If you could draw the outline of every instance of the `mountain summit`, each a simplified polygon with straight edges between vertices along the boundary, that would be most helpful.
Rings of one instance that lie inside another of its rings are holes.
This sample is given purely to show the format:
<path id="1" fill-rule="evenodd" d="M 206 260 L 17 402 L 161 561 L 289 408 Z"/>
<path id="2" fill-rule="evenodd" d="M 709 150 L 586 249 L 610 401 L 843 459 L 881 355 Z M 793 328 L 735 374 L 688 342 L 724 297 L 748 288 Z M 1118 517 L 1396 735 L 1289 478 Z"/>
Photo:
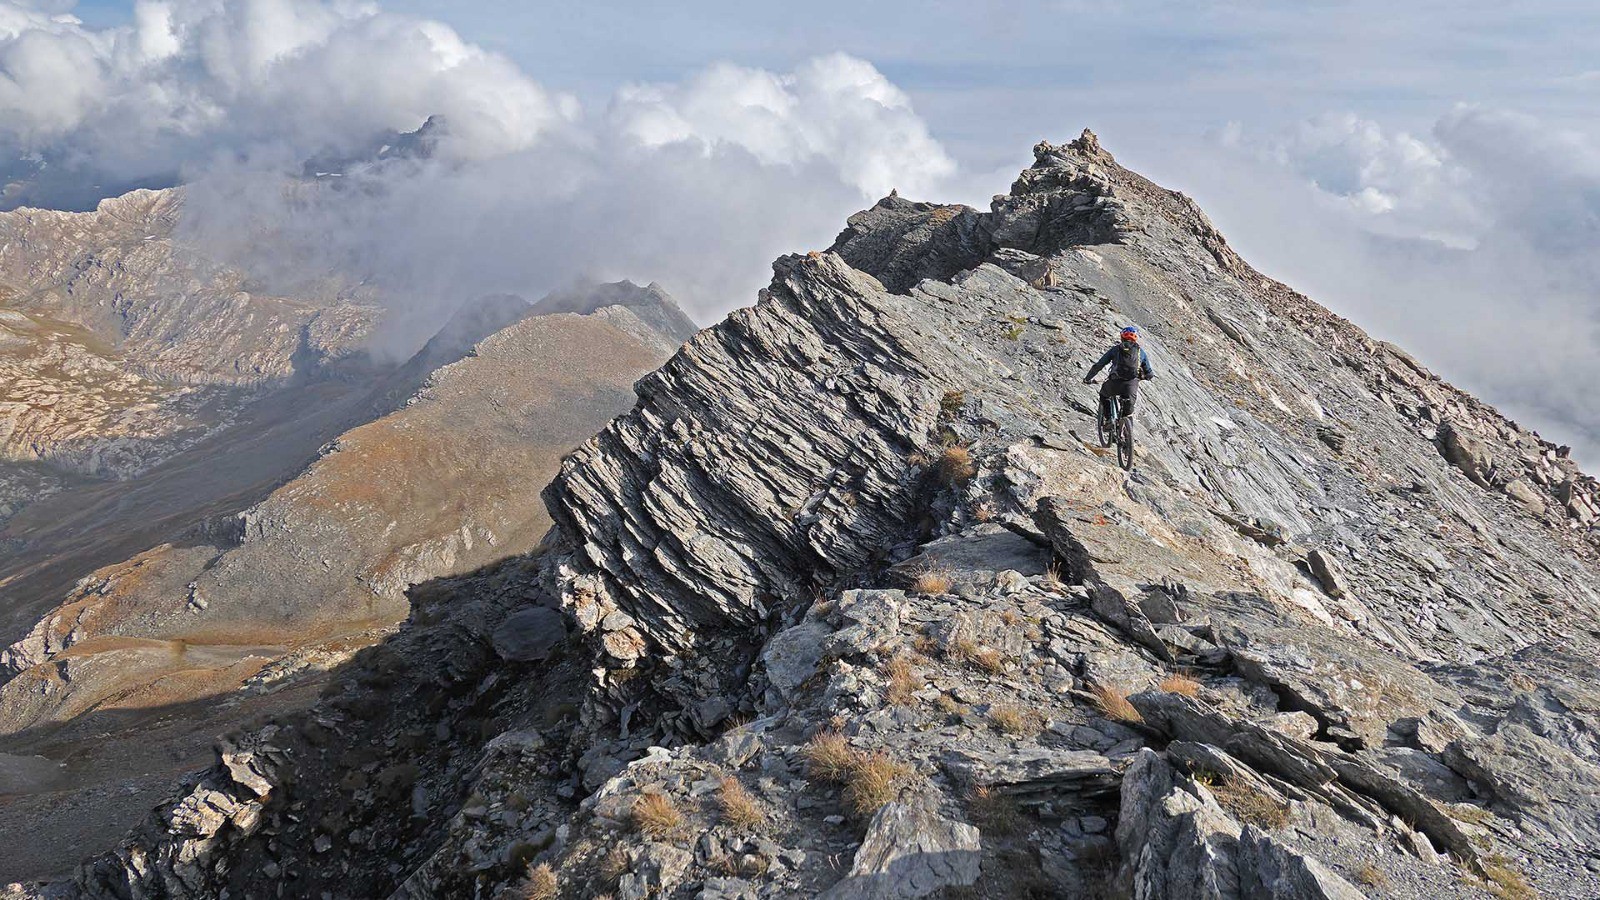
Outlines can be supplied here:
<path id="1" fill-rule="evenodd" d="M 409 625 L 350 664 L 317 709 L 224 741 L 217 760 L 116 850 L 88 862 L 70 883 L 12 889 L 11 897 L 391 896 L 396 897 L 1006 897 L 1275 898 L 1595 896 L 1600 890 L 1600 703 L 1595 484 L 1563 452 L 1241 260 L 1191 201 L 1120 167 L 1089 132 L 1070 144 L 1036 146 L 1034 163 L 988 211 L 889 198 L 855 217 L 829 252 L 783 257 L 758 303 L 701 332 L 636 388 L 638 404 L 565 460 L 543 497 L 555 525 L 539 553 L 414 591 Z M 1160 377 L 1143 393 L 1137 417 L 1138 457 L 1128 472 L 1093 441 L 1093 392 L 1080 377 L 1127 322 L 1139 324 Z"/>

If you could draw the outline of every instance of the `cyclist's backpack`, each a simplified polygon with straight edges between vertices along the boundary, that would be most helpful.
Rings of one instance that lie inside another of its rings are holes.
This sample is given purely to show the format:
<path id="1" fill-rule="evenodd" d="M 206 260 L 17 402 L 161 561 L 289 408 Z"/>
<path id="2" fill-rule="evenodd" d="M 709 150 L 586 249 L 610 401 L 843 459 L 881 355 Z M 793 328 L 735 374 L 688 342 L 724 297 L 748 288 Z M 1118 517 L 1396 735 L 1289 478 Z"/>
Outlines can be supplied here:
<path id="1" fill-rule="evenodd" d="M 1115 380 L 1135 380 L 1139 378 L 1142 370 L 1142 349 L 1136 344 L 1124 342 L 1117 349 L 1111 368 L 1110 377 Z"/>

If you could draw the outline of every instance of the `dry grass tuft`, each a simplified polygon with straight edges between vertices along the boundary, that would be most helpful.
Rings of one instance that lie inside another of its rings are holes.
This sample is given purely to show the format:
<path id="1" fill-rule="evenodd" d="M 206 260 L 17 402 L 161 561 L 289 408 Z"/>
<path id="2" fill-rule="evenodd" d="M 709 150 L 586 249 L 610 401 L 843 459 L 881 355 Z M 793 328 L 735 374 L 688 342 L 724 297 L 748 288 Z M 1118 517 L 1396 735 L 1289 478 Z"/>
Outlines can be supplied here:
<path id="1" fill-rule="evenodd" d="M 1061 565 L 1057 562 L 1052 562 L 1047 568 L 1043 580 L 1043 585 L 1048 589 L 1054 592 L 1065 592 L 1067 586 Z"/>
<path id="2" fill-rule="evenodd" d="M 632 862 L 628 852 L 621 847 L 613 847 L 600 861 L 597 873 L 602 881 L 609 887 L 615 888 L 623 876 L 627 874 L 632 868 Z"/>
<path id="3" fill-rule="evenodd" d="M 888 682 L 886 696 L 889 702 L 897 706 L 911 706 L 915 701 L 915 692 L 922 687 L 921 679 L 917 677 L 910 659 L 904 655 L 897 655 L 890 660 L 886 667 Z"/>
<path id="4" fill-rule="evenodd" d="M 921 451 L 914 451 L 907 455 L 906 459 L 907 465 L 916 468 L 923 468 L 927 466 L 931 463 L 930 457 L 925 453 Z"/>
<path id="5" fill-rule="evenodd" d="M 1501 900 L 1537 900 L 1538 895 L 1527 882 L 1522 874 L 1511 867 L 1511 860 L 1501 855 L 1496 855 L 1484 860 L 1484 871 L 1489 892 Z"/>
<path id="6" fill-rule="evenodd" d="M 951 641 L 946 650 L 946 656 L 951 660 L 991 674 L 1001 674 L 1007 670 L 1007 662 L 1003 654 L 993 648 L 983 647 L 969 639 L 962 637 Z"/>
<path id="7" fill-rule="evenodd" d="M 665 794 L 652 793 L 642 795 L 635 800 L 631 812 L 633 825 L 640 832 L 654 839 L 663 840 L 675 835 L 684 826 L 684 818 L 673 800 Z"/>
<path id="8" fill-rule="evenodd" d="M 953 579 L 948 573 L 937 570 L 928 570 L 919 574 L 912 584 L 910 589 L 912 593 L 924 595 L 936 595 L 948 593 L 953 586 Z"/>
<path id="9" fill-rule="evenodd" d="M 1005 654 L 991 647 L 984 647 L 973 659 L 973 665 L 990 674 L 999 674 L 1006 670 L 1005 659 Z"/>
<path id="10" fill-rule="evenodd" d="M 966 405 L 966 399 L 965 392 L 960 390 L 948 390 L 942 395 L 940 403 L 941 414 L 946 418 L 953 418 L 958 415 Z"/>
<path id="11" fill-rule="evenodd" d="M 1241 820 L 1269 830 L 1281 829 L 1290 822 L 1288 805 L 1278 802 L 1264 793 L 1236 783 L 1224 781 L 1211 786 L 1210 790 L 1220 804 Z"/>
<path id="12" fill-rule="evenodd" d="M 851 813 L 860 817 L 868 817 L 894 798 L 913 773 L 910 767 L 895 760 L 884 751 L 868 753 L 851 748 L 841 734 L 826 731 L 813 738 L 804 751 L 811 777 L 844 785 L 844 803 Z"/>
<path id="13" fill-rule="evenodd" d="M 1493 814 L 1484 808 L 1464 804 L 1445 805 L 1446 814 L 1459 821 L 1476 825 L 1485 826 L 1494 819 Z"/>
<path id="14" fill-rule="evenodd" d="M 1389 880 L 1386 874 L 1373 863 L 1367 861 L 1354 874 L 1355 881 L 1368 888 L 1381 889 L 1387 887 Z"/>
<path id="15" fill-rule="evenodd" d="M 987 523 L 993 520 L 996 514 L 993 505 L 987 502 L 977 504 L 972 511 L 973 519 L 980 523 Z"/>
<path id="16" fill-rule="evenodd" d="M 542 863 L 530 871 L 513 895 L 520 900 L 555 900 L 559 895 L 559 884 L 555 872 L 548 863 Z"/>
<path id="17" fill-rule="evenodd" d="M 824 781 L 841 782 L 845 780 L 860 754 L 850 746 L 844 736 L 836 732 L 821 732 L 810 740 L 803 751 L 811 775 Z"/>
<path id="18" fill-rule="evenodd" d="M 985 833 L 1001 836 L 1014 834 L 1019 830 L 1021 818 L 1020 810 L 1013 798 L 984 786 L 972 788 L 967 798 L 969 813 L 974 821 Z"/>
<path id="19" fill-rule="evenodd" d="M 934 704 L 939 711 L 947 715 L 954 715 L 964 711 L 965 707 L 949 694 L 944 693 L 940 693 L 938 697 L 934 699 Z"/>
<path id="20" fill-rule="evenodd" d="M 1202 686 L 1199 681 L 1183 673 L 1174 673 L 1168 675 L 1159 682 L 1158 686 L 1160 690 L 1193 698 L 1198 696 Z"/>
<path id="21" fill-rule="evenodd" d="M 746 831 L 753 831 L 765 824 L 766 818 L 758 802 L 745 786 L 736 778 L 729 776 L 721 779 L 718 800 L 722 820 L 733 827 Z"/>
<path id="22" fill-rule="evenodd" d="M 1034 731 L 1034 719 L 1032 714 L 1016 706 L 1003 705 L 994 707 L 989 713 L 989 721 L 992 726 L 1004 734 L 1013 735 L 1018 735 Z"/>
<path id="23" fill-rule="evenodd" d="M 1096 705 L 1103 715 L 1112 720 L 1127 724 L 1143 722 L 1142 716 L 1136 708 L 1128 701 L 1126 692 L 1109 685 L 1095 685 L 1091 691 Z"/>
<path id="24" fill-rule="evenodd" d="M 958 445 L 951 445 L 942 451 L 939 462 L 939 470 L 941 478 L 947 485 L 961 485 L 972 479 L 977 474 L 977 466 L 968 448 Z"/>
<path id="25" fill-rule="evenodd" d="M 895 760 L 882 750 L 869 754 L 860 754 L 851 768 L 844 794 L 846 804 L 852 813 L 861 818 L 869 817 L 883 806 L 897 797 L 900 789 L 910 778 L 912 771 L 910 767 Z"/>

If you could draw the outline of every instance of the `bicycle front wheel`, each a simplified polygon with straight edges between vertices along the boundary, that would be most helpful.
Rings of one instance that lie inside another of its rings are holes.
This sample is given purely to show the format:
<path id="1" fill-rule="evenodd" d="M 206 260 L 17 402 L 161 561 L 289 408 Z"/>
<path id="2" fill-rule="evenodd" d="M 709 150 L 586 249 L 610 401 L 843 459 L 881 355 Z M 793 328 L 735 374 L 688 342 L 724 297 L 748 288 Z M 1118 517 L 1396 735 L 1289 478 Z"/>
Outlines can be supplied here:
<path id="1" fill-rule="evenodd" d="M 1134 456 L 1134 443 L 1132 422 L 1131 418 L 1124 417 L 1119 421 L 1117 431 L 1117 447 L 1119 464 L 1126 470 L 1132 467 Z"/>

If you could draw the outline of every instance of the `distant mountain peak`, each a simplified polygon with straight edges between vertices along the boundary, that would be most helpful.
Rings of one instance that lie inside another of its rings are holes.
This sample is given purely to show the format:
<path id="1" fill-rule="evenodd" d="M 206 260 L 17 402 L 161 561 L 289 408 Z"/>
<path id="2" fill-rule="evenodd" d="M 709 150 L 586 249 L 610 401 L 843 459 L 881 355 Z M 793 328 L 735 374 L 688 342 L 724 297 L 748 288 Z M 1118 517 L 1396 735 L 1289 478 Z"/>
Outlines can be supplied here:
<path id="1" fill-rule="evenodd" d="M 699 330 L 674 299 L 662 286 L 654 282 L 641 286 L 627 279 L 611 283 L 579 282 L 552 292 L 533 306 L 536 314 L 572 313 L 589 314 L 608 306 L 620 306 L 629 309 L 648 325 L 670 338 L 680 342 L 688 340 Z"/>

